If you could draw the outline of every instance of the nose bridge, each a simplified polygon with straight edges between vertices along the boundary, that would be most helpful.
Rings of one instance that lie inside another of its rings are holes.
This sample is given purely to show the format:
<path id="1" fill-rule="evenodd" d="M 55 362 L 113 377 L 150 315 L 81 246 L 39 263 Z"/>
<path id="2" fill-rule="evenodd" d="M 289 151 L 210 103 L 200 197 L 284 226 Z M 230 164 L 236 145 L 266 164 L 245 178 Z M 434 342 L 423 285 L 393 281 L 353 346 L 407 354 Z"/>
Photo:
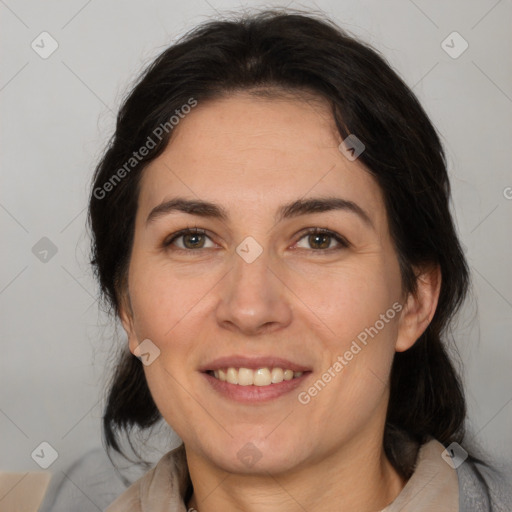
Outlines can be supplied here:
<path id="1" fill-rule="evenodd" d="M 217 309 L 217 318 L 219 323 L 225 327 L 235 328 L 247 334 L 254 334 L 272 326 L 276 328 L 288 324 L 291 318 L 291 311 L 287 301 L 283 283 L 275 276 L 273 271 L 269 268 L 271 264 L 271 254 L 254 240 L 247 237 L 237 248 L 233 256 L 233 266 L 228 279 L 224 281 L 221 297 Z"/>

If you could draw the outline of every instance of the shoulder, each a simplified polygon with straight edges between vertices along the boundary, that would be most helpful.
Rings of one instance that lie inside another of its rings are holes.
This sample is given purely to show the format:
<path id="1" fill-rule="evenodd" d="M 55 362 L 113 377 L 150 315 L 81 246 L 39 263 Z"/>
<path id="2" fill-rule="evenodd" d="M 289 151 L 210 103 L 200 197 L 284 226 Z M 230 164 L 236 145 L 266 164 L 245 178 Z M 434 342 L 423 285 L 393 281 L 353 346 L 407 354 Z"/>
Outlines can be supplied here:
<path id="1" fill-rule="evenodd" d="M 104 512 L 141 512 L 147 510 L 157 511 L 164 510 L 170 512 L 180 512 L 185 509 L 183 502 L 183 497 L 189 484 L 189 478 L 184 447 L 182 445 L 163 456 L 153 468 L 135 482 L 108 507 Z"/>
<path id="2" fill-rule="evenodd" d="M 52 476 L 39 512 L 68 512 L 90 510 L 92 506 L 99 510 L 107 505 L 127 487 L 102 448 L 96 448 L 84 454 L 63 469 L 55 472 Z"/>
<path id="3" fill-rule="evenodd" d="M 414 511 L 423 510 L 422 506 L 440 503 L 436 510 L 456 510 L 460 512 L 512 512 L 512 468 L 505 469 L 496 464 L 487 463 L 473 456 L 468 456 L 467 452 L 454 443 L 447 446 L 431 437 L 427 442 L 417 446 L 417 454 L 412 468 L 405 463 L 401 466 L 412 473 L 408 482 L 392 507 L 384 509 L 388 512 L 402 509 L 403 501 L 416 504 Z M 395 457 L 398 453 L 407 462 L 402 453 L 405 448 L 411 448 L 410 453 L 414 454 L 415 450 L 410 447 L 410 441 L 403 437 L 394 451 Z"/>
<path id="4" fill-rule="evenodd" d="M 457 475 L 459 483 L 459 494 L 460 512 L 508 512 L 512 511 L 512 479 L 511 470 L 500 469 L 493 467 L 486 463 L 478 459 L 469 456 L 457 469 Z"/>

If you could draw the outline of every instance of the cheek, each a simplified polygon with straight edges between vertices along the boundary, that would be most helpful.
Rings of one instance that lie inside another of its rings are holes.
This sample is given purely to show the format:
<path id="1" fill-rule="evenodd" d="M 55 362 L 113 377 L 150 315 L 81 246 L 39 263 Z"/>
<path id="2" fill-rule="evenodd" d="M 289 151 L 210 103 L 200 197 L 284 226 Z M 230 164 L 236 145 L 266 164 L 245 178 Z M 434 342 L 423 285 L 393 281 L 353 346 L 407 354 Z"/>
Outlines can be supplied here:
<path id="1" fill-rule="evenodd" d="M 321 382 L 311 392 L 321 395 L 316 402 L 320 414 L 332 418 L 334 425 L 346 420 L 347 411 L 352 411 L 355 425 L 365 421 L 382 400 L 387 388 L 397 334 L 400 304 L 400 276 L 394 266 L 380 257 L 372 257 L 345 265 L 342 269 L 323 269 L 310 276 L 305 276 L 301 285 L 296 288 L 298 296 L 303 297 L 310 311 L 311 324 L 319 325 L 317 330 L 318 348 L 322 350 L 322 366 L 319 370 Z"/>
<path id="2" fill-rule="evenodd" d="M 308 269 L 304 268 L 299 272 L 295 271 L 289 275 L 294 293 L 305 306 L 304 311 L 308 310 L 313 325 L 318 324 L 320 329 L 325 330 L 331 348 L 342 349 L 345 344 L 378 322 L 381 328 L 381 316 L 387 312 L 400 297 L 400 279 L 398 273 L 383 258 L 377 257 L 354 259 L 341 267 L 330 267 L 312 266 Z M 385 319 L 387 334 L 393 334 L 389 328 L 396 315 L 392 308 Z"/>
<path id="3" fill-rule="evenodd" d="M 185 439 L 199 445 L 206 439 L 217 432 L 213 432 L 219 424 L 212 421 L 204 411 L 208 410 L 208 403 L 203 403 L 201 397 L 193 396 L 189 380 L 190 376 L 184 368 L 169 368 L 167 363 L 160 358 L 151 365 L 144 368 L 147 383 L 154 401 L 160 413 L 169 426 L 176 432 L 181 439 Z M 202 432 L 202 427 L 198 429 L 196 425 L 209 427 L 209 431 Z"/>
<path id="4" fill-rule="evenodd" d="M 355 435 L 366 425 L 370 425 L 376 410 L 383 408 L 387 402 L 389 377 L 395 351 L 394 346 L 397 333 L 398 316 L 390 303 L 383 307 L 366 304 L 366 308 L 341 318 L 336 326 L 339 336 L 331 336 L 332 341 L 324 353 L 326 357 L 317 380 L 311 383 L 309 388 L 304 390 L 309 396 L 317 396 L 311 405 L 310 414 L 323 418 L 330 436 L 338 437 L 340 425 L 347 436 Z"/>
<path id="5" fill-rule="evenodd" d="M 145 260 L 133 258 L 130 272 L 130 295 L 137 333 L 140 336 L 147 337 L 164 344 L 168 340 L 179 340 L 183 338 L 176 335 L 176 331 L 180 328 L 182 323 L 186 323 L 190 326 L 194 317 L 198 315 L 203 305 L 202 300 L 215 285 L 218 280 L 215 273 L 210 271 L 190 273 L 185 274 L 178 266 L 173 268 L 163 260 L 153 261 L 149 257 Z"/>

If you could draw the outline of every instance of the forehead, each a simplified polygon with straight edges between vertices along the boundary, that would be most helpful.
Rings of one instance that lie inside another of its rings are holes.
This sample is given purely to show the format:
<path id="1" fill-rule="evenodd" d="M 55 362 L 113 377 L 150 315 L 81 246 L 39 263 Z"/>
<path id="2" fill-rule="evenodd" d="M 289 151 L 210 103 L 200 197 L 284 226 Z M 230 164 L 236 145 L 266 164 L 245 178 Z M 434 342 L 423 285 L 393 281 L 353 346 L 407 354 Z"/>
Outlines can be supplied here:
<path id="1" fill-rule="evenodd" d="M 199 104 L 173 128 L 172 137 L 164 152 L 147 166 L 142 177 L 139 201 L 140 214 L 147 214 L 151 208 L 172 196 L 187 196 L 191 198 L 204 199 L 223 204 L 228 209 L 236 209 L 238 215 L 260 213 L 274 209 L 283 203 L 303 197 L 335 194 L 358 203 L 366 209 L 375 221 L 385 214 L 379 186 L 359 161 L 350 161 L 338 150 L 341 139 L 336 129 L 329 106 L 323 100 L 300 97 L 261 98 L 243 92 L 232 96 Z"/>

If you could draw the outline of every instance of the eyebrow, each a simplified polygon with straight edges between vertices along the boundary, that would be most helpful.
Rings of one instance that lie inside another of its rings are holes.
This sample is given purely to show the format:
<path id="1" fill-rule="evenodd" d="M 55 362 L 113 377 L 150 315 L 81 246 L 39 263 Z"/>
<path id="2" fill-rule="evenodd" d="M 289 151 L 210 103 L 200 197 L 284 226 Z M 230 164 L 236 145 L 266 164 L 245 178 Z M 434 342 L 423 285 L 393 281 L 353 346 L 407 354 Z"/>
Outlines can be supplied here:
<path id="1" fill-rule="evenodd" d="M 318 198 L 299 199 L 281 206 L 278 211 L 275 217 L 275 222 L 277 223 L 285 219 L 297 217 L 303 215 L 338 210 L 347 211 L 356 215 L 370 227 L 374 228 L 373 224 L 368 214 L 355 202 L 341 198 L 335 197 L 316 197 Z M 154 221 L 159 218 L 174 212 L 181 212 L 202 217 L 217 219 L 225 222 L 229 222 L 229 215 L 226 209 L 219 205 L 211 202 L 200 200 L 193 200 L 177 197 L 163 202 L 152 209 L 147 218 L 146 225 Z"/>

